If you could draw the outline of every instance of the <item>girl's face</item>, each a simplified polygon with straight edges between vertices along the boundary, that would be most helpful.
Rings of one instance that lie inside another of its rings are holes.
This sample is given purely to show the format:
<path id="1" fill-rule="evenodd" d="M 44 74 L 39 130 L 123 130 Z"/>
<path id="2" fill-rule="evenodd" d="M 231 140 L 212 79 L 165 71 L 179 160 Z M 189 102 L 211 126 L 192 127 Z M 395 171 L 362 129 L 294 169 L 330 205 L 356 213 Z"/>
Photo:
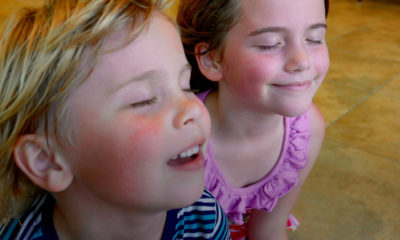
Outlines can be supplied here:
<path id="1" fill-rule="evenodd" d="M 166 17 L 156 14 L 146 29 L 132 42 L 124 48 L 119 49 L 129 29 L 118 30 L 105 41 L 105 49 L 118 49 L 103 56 L 88 79 L 74 90 L 67 102 L 67 109 L 71 116 L 70 120 L 74 132 L 72 145 L 65 140 L 62 145 L 62 152 L 69 163 L 75 179 L 70 187 L 90 201 L 99 201 L 106 206 L 113 206 L 117 208 L 151 212 L 187 206 L 199 198 L 203 190 L 203 170 L 204 160 L 202 152 L 210 129 L 210 122 L 208 113 L 204 106 L 190 90 L 189 82 L 191 70 L 186 60 L 178 32 L 174 26 Z"/>
<path id="2" fill-rule="evenodd" d="M 326 23 L 323 0 L 243 0 L 241 4 L 242 17 L 239 21 L 229 32 L 226 37 L 224 52 L 221 64 L 223 79 L 219 86 L 228 89 L 233 101 L 254 109 L 289 116 L 296 116 L 302 114 L 310 107 L 313 97 L 326 75 L 329 65 L 329 57 L 325 39 Z"/>

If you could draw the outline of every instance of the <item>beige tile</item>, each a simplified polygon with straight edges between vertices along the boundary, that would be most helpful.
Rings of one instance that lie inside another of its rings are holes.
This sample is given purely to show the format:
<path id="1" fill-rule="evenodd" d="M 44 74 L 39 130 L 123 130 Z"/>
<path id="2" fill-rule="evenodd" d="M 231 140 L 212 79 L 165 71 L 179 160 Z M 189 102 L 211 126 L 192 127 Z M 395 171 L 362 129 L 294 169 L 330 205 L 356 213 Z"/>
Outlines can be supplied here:
<path id="1" fill-rule="evenodd" d="M 392 81 L 390 82 L 379 91 L 378 94 L 381 94 L 387 96 L 393 97 L 399 99 L 400 102 L 400 74 L 398 74 L 396 78 Z M 399 120 L 400 122 L 400 119 Z"/>
<path id="2" fill-rule="evenodd" d="M 338 25 L 342 27 L 359 27 L 363 25 L 368 21 L 373 21 L 381 18 L 383 14 L 376 14 L 372 16 L 365 15 L 365 11 L 366 9 L 365 5 L 363 6 L 358 5 L 356 0 L 352 1 L 330 1 L 330 7 L 328 17 L 329 22 L 334 25 Z M 352 11 L 353 15 L 348 14 Z M 357 18 L 353 18 L 356 14 Z"/>
<path id="3" fill-rule="evenodd" d="M 327 39 L 329 40 L 348 33 L 357 29 L 367 24 L 372 23 L 386 19 L 395 18 L 400 12 L 400 8 L 393 7 L 393 4 L 376 4 L 372 1 L 363 1 L 364 4 L 358 5 L 356 0 L 350 0 L 348 1 L 330 1 L 330 10 L 327 21 L 328 25 Z"/>
<path id="4" fill-rule="evenodd" d="M 393 159 L 400 160 L 400 101 L 396 98 L 381 95 L 380 93 L 371 97 L 356 108 L 338 120 L 328 128 L 326 132 L 326 138 L 349 145 L 368 152 L 372 152 L 385 157 Z"/>
<path id="5" fill-rule="evenodd" d="M 324 117 L 327 125 L 328 126 L 333 122 L 349 111 L 355 106 L 367 98 L 368 94 L 345 86 L 341 86 L 325 82 L 318 91 L 314 99 L 314 103 L 318 106 Z"/>
<path id="6" fill-rule="evenodd" d="M 396 61 L 379 58 L 367 58 L 361 55 L 353 54 L 346 44 L 342 42 L 343 46 L 336 44 L 336 46 L 329 45 L 331 62 L 329 71 L 325 80 L 325 82 L 360 90 L 367 93 L 371 93 L 378 89 L 382 85 L 393 79 L 393 77 L 400 72 L 400 61 Z M 338 50 L 338 48 L 344 49 L 349 51 Z"/>
<path id="7" fill-rule="evenodd" d="M 389 35 L 399 37 L 400 35 L 400 28 L 399 30 L 400 22 L 400 10 L 396 17 L 391 17 L 387 18 L 368 24 L 368 27 L 375 30 L 375 31 Z M 399 6 L 400 8 L 400 3 Z"/>
<path id="8" fill-rule="evenodd" d="M 303 188 L 293 212 L 300 219 L 301 224 L 297 231 L 290 234 L 291 240 L 379 240 L 397 240 L 400 235 L 400 223 L 397 219 L 400 211 L 400 162 L 384 158 L 341 144 L 326 140 L 321 151 L 320 155 Z"/>
<path id="9" fill-rule="evenodd" d="M 399 0 L 362 0 L 362 5 L 356 4 L 360 9 L 360 15 L 366 19 L 369 23 L 371 19 L 375 19 L 379 17 L 386 18 L 398 17 L 400 13 L 400 5 L 398 1 Z"/>
<path id="10" fill-rule="evenodd" d="M 360 5 L 360 7 L 365 9 L 366 14 L 379 14 L 385 16 L 395 16 L 392 14 L 399 14 L 400 12 L 400 4 L 398 0 L 362 0 L 363 4 Z M 349 0 L 352 1 L 354 0 Z"/>
<path id="11" fill-rule="evenodd" d="M 328 42 L 329 47 L 332 49 L 343 50 L 349 53 L 358 55 L 364 57 L 364 61 L 372 61 L 376 60 L 385 59 L 392 60 L 400 62 L 400 36 L 390 36 L 386 34 L 380 33 L 371 28 L 367 27 L 364 27 L 345 35 L 342 37 Z"/>

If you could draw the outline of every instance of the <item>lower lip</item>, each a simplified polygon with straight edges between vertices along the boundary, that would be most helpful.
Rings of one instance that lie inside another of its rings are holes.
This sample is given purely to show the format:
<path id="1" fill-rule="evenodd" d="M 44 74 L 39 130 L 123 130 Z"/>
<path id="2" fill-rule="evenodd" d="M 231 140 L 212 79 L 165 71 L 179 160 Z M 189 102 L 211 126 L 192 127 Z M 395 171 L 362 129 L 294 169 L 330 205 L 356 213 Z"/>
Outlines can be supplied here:
<path id="1" fill-rule="evenodd" d="M 203 168 L 204 168 L 204 157 L 202 153 L 200 152 L 196 158 L 190 161 L 180 164 L 176 164 L 173 162 L 171 162 L 167 163 L 167 164 L 175 169 L 182 171 L 197 171 Z"/>
<path id="2" fill-rule="evenodd" d="M 311 82 L 307 82 L 305 83 L 300 84 L 286 85 L 280 85 L 277 84 L 271 85 L 277 88 L 289 91 L 302 91 L 306 90 L 311 86 Z"/>

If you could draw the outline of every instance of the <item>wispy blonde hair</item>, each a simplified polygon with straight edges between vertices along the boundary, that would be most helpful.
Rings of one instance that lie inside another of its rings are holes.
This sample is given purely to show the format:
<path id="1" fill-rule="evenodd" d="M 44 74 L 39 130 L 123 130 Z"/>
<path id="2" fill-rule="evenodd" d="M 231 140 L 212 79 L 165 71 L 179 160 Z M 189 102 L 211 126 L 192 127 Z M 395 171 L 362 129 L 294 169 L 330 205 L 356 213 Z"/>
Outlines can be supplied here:
<path id="1" fill-rule="evenodd" d="M 52 130 L 57 137 L 58 119 L 64 120 L 62 109 L 69 90 L 82 79 L 82 74 L 88 76 L 93 68 L 105 37 L 115 30 L 128 24 L 132 27 L 130 38 L 132 41 L 147 25 L 153 10 L 162 10 L 165 5 L 164 0 L 47 0 L 42 7 L 31 9 L 25 9 L 14 25 L 5 32 L 0 43 L 0 171 L 0 224 L 20 214 L 30 201 L 42 191 L 29 180 L 17 167 L 13 158 L 13 149 L 19 137 L 25 134 L 35 133 L 42 125 L 47 136 L 49 130 L 48 125 L 55 126 Z M 83 74 L 81 68 L 85 69 Z"/>

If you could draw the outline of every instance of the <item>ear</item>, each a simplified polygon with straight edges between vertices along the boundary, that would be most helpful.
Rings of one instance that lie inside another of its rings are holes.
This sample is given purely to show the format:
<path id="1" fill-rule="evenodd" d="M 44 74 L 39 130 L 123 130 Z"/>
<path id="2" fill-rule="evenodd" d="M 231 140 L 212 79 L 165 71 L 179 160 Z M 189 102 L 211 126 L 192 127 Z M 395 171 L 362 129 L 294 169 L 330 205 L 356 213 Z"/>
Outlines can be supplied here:
<path id="1" fill-rule="evenodd" d="M 17 165 L 24 174 L 34 183 L 40 187 L 50 192 L 59 192 L 67 188 L 72 183 L 73 175 L 63 158 L 58 154 L 52 151 L 49 146 L 46 137 L 34 134 L 30 134 L 28 135 L 24 135 L 19 138 L 14 148 L 14 158 Z"/>
<path id="2" fill-rule="evenodd" d="M 208 51 L 209 47 L 209 45 L 205 43 L 197 43 L 194 49 L 195 53 L 195 54 L 199 69 L 204 76 L 208 79 L 212 81 L 219 81 L 221 80 L 223 75 L 222 74 L 221 67 L 217 61 L 217 59 L 214 51 Z"/>

